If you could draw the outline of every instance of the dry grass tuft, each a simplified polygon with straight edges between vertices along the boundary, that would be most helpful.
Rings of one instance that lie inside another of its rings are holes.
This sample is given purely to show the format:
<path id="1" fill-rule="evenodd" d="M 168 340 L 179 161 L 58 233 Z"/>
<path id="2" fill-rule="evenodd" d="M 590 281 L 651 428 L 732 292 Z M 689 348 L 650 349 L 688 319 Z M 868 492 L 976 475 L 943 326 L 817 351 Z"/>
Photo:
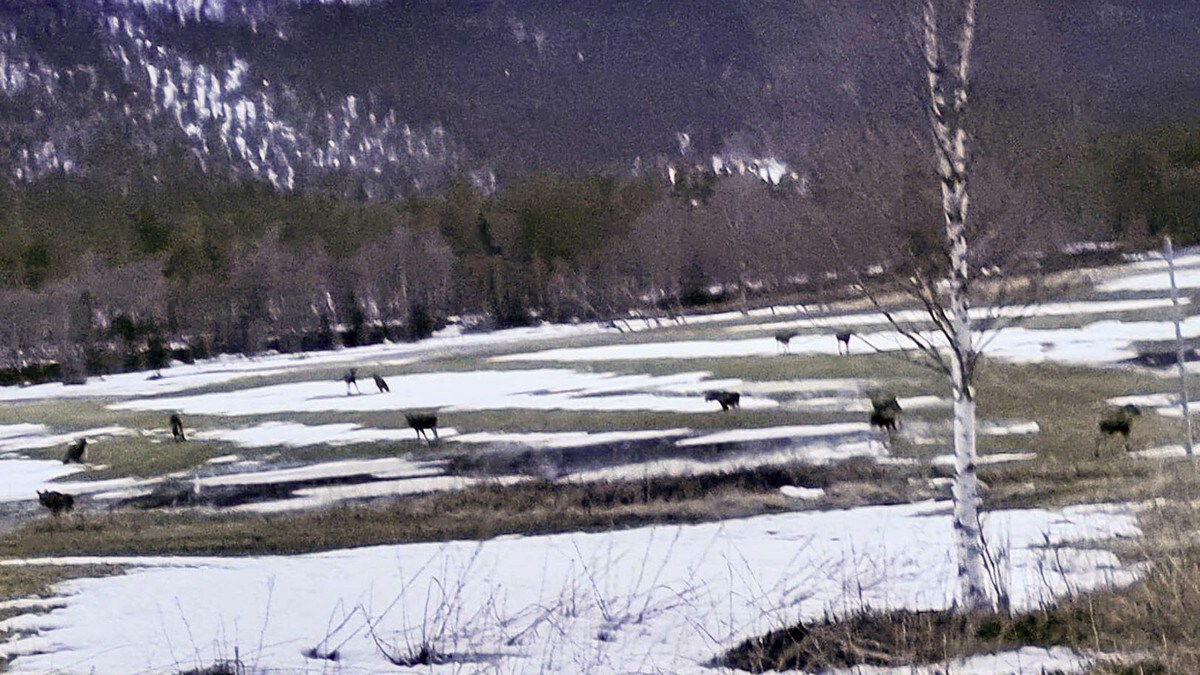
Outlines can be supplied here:
<path id="1" fill-rule="evenodd" d="M 1076 644 L 1090 637 L 1091 629 L 1088 614 L 1076 608 L 1069 611 L 1056 609 L 1010 617 L 993 613 L 963 614 L 947 611 L 917 611 L 869 612 L 838 620 L 829 619 L 816 623 L 798 625 L 746 641 L 735 647 L 714 664 L 757 672 L 798 669 L 807 671 L 863 665 L 890 666 L 938 662 L 974 654 L 993 652 L 1028 645 L 1048 646 Z"/>

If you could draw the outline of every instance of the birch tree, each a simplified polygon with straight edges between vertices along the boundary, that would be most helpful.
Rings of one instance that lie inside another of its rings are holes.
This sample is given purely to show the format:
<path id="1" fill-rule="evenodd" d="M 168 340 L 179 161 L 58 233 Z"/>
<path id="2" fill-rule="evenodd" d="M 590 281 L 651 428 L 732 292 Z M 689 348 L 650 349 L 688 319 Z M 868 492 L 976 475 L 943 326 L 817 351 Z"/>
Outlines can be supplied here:
<path id="1" fill-rule="evenodd" d="M 986 548 L 979 516 L 980 500 L 976 464 L 976 417 L 974 379 L 978 353 L 972 337 L 969 291 L 971 277 L 967 224 L 969 197 L 967 188 L 970 165 L 970 138 L 966 125 L 971 49 L 975 38 L 976 0 L 965 0 L 955 48 L 944 50 L 940 44 L 938 20 L 934 0 L 925 0 L 923 16 L 923 51 L 928 90 L 929 113 L 937 171 L 940 180 L 946 243 L 949 267 L 939 294 L 935 284 L 918 283 L 919 295 L 938 330 L 945 336 L 949 348 L 944 355 L 926 343 L 926 352 L 935 356 L 949 376 L 953 402 L 953 436 L 955 465 L 953 525 L 956 533 L 957 571 L 961 610 L 994 609 L 1005 599 L 995 568 L 989 579 Z M 943 67 L 944 59 L 957 61 L 953 68 Z M 988 591 L 992 585 L 996 598 Z"/>

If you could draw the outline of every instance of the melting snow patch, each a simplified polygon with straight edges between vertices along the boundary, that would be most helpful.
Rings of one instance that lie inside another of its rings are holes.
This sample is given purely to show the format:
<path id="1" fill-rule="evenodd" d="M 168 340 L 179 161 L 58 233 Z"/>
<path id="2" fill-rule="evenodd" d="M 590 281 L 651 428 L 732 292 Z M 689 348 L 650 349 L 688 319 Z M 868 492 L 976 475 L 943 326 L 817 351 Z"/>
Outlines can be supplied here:
<path id="1" fill-rule="evenodd" d="M 1106 402 L 1113 406 L 1135 405 L 1141 408 L 1151 409 L 1157 414 L 1167 417 L 1182 417 L 1182 410 L 1180 406 L 1180 397 L 1176 394 L 1159 393 L 1155 394 L 1134 395 L 1110 398 Z M 1200 402 L 1194 401 L 1189 401 L 1189 411 L 1194 415 Z"/>
<path id="2" fill-rule="evenodd" d="M 267 422 L 254 426 L 236 429 L 219 429 L 193 433 L 195 439 L 224 441 L 233 443 L 243 447 L 254 448 L 277 446 L 297 447 L 315 445 L 339 446 L 360 443 L 371 443 L 389 441 L 412 440 L 416 434 L 411 428 L 383 429 L 365 428 L 353 423 L 339 423 L 320 425 L 309 425 L 287 422 Z M 439 429 L 439 436 L 449 436 L 457 433 L 452 429 Z"/>
<path id="3" fill-rule="evenodd" d="M 851 669 L 840 669 L 829 671 L 829 675 L 1041 675 L 1047 673 L 1076 673 L 1085 671 L 1093 664 L 1093 659 L 1066 647 L 1024 647 L 1020 649 L 992 654 L 984 654 L 936 664 L 897 667 L 861 666 Z"/>
<path id="4" fill-rule="evenodd" d="M 200 486 L 253 485 L 312 480 L 358 475 L 369 475 L 379 479 L 423 477 L 440 472 L 440 465 L 432 462 L 415 462 L 398 458 L 382 458 L 376 459 L 336 461 L 298 467 L 257 472 L 228 474 L 199 478 Z"/>
<path id="5" fill-rule="evenodd" d="M 971 309 L 971 319 L 978 321 L 994 318 L 1019 319 L 1035 317 L 1074 316 L 1158 310 L 1166 309 L 1172 306 L 1169 299 L 1137 299 L 1133 300 L 1107 300 L 1048 303 L 1031 306 L 980 307 Z M 730 327 L 730 332 L 750 332 L 768 330 L 797 329 L 843 329 L 855 327 L 889 325 L 889 321 L 881 312 L 864 312 L 853 314 L 841 314 L 818 316 L 764 324 Z M 901 324 L 929 324 L 929 316 L 927 312 L 915 309 L 892 312 L 892 319 Z"/>
<path id="6" fill-rule="evenodd" d="M 457 442 L 492 444 L 512 444 L 551 449 L 580 447 L 681 436 L 691 433 L 691 429 L 683 428 L 676 429 L 627 431 L 595 432 L 532 432 L 526 433 L 480 432 L 458 435 L 450 439 Z"/>
<path id="7" fill-rule="evenodd" d="M 260 513 L 275 513 L 324 507 L 344 500 L 401 496 L 466 489 L 483 482 L 491 484 L 512 484 L 526 479 L 517 477 L 482 479 L 439 475 L 417 477 L 350 485 L 324 486 L 297 490 L 292 498 L 265 502 L 243 504 L 229 509 L 233 511 Z"/>
<path id="8" fill-rule="evenodd" d="M 48 433 L 48 429 L 41 425 L 13 425 L 25 427 L 40 427 L 34 431 L 27 433 L 0 438 L 0 450 L 11 451 L 17 450 L 40 449 L 65 445 L 79 438 L 86 438 L 91 442 L 103 437 L 124 436 L 134 435 L 135 431 L 119 426 L 111 426 L 80 431 L 55 434 Z"/>
<path id="9" fill-rule="evenodd" d="M 818 440 L 792 446 L 786 449 L 770 452 L 746 454 L 715 461 L 707 461 L 685 458 L 673 458 L 618 465 L 573 473 L 562 479 L 569 482 L 585 482 L 635 480 L 668 476 L 694 476 L 718 473 L 730 473 L 759 467 L 801 463 L 822 465 L 854 458 L 867 458 L 882 464 L 897 463 L 910 464 L 912 460 L 887 457 L 885 447 L 880 443 L 873 441 L 832 443 Z"/>
<path id="10" fill-rule="evenodd" d="M 870 430 L 869 424 L 856 422 L 813 425 L 780 426 L 752 429 L 738 429 L 708 434 L 681 440 L 675 443 L 679 446 L 687 446 L 789 438 L 808 438 L 867 434 Z"/>
<path id="11" fill-rule="evenodd" d="M 1112 280 L 1099 285 L 1097 289 L 1104 292 L 1144 291 L 1165 291 L 1170 289 L 1170 281 L 1168 272 L 1163 262 L 1163 268 L 1160 272 L 1139 274 Z M 1200 288 L 1200 269 L 1192 268 L 1181 269 L 1177 268 L 1175 275 L 1177 288 Z"/>
<path id="12" fill-rule="evenodd" d="M 976 456 L 976 463 L 979 465 L 988 465 L 1022 461 L 1029 461 L 1037 458 L 1036 452 L 1026 452 L 1024 453 L 998 453 Z M 932 463 L 936 465 L 947 466 L 953 466 L 955 462 L 955 455 L 940 455 L 933 458 Z"/>
<path id="13" fill-rule="evenodd" d="M 791 498 L 807 500 L 819 499 L 825 495 L 825 490 L 822 488 L 811 488 L 796 486 L 780 486 L 780 492 L 785 496 Z"/>
<path id="14" fill-rule="evenodd" d="M 340 670 L 383 673 L 391 668 L 378 645 L 399 649 L 420 640 L 422 627 L 441 626 L 425 636 L 434 648 L 463 657 L 487 655 L 498 672 L 669 672 L 687 675 L 710 672 L 704 664 L 727 647 L 781 625 L 862 609 L 942 609 L 954 597 L 954 535 L 947 502 L 841 510 L 799 512 L 680 527 L 659 526 L 609 532 L 356 548 L 302 556 L 231 558 L 140 558 L 50 559 L 51 564 L 105 563 L 133 565 L 124 576 L 66 581 L 55 586 L 65 607 L 43 616 L 22 615 L 3 622 L 2 628 L 13 632 L 0 650 L 17 657 L 9 666 L 13 673 L 178 671 L 181 645 L 214 645 L 214 650 L 252 652 L 258 669 L 297 672 L 313 669 L 303 652 L 323 644 L 338 645 Z M 1091 541 L 1139 534 L 1130 509 L 1078 508 L 1053 511 L 1038 509 L 987 512 L 983 517 L 990 541 L 1007 541 L 1009 566 L 1006 574 L 1014 610 L 1033 608 L 1065 593 L 1133 582 L 1137 575 Z M 1046 542 L 1083 541 L 1084 545 L 1047 548 Z M 25 629 L 45 629 L 46 635 L 19 636 Z"/>
<path id="15" fill-rule="evenodd" d="M 1169 445 L 1167 446 L 1161 446 L 1140 451 L 1135 451 L 1127 453 L 1130 457 L 1142 459 L 1156 459 L 1177 458 L 1186 457 L 1187 455 L 1185 446 L 1179 445 Z"/>
<path id="16" fill-rule="evenodd" d="M 710 412 L 717 405 L 697 395 L 682 396 L 664 393 L 665 388 L 683 385 L 697 392 L 707 389 L 708 373 L 696 372 L 665 376 L 582 372 L 566 369 L 536 369 L 422 373 L 391 377 L 391 394 L 346 395 L 341 382 L 297 382 L 229 392 L 122 402 L 111 407 L 122 410 L 177 410 L 194 414 L 229 415 L 273 414 L 287 412 L 327 412 L 396 411 L 437 408 L 445 411 L 507 409 L 606 411 Z M 742 397 L 741 406 L 748 409 L 777 407 L 777 403 L 771 399 Z"/>
<path id="17" fill-rule="evenodd" d="M 18 424 L 0 425 L 0 443 L 6 442 L 12 438 L 35 435 L 45 435 L 49 430 L 46 426 L 41 424 L 20 423 Z"/>
<path id="18" fill-rule="evenodd" d="M 1169 340 L 1174 338 L 1173 323 L 1165 321 L 1099 321 L 1081 327 L 1036 329 L 1014 326 L 994 333 L 980 334 L 977 339 L 990 339 L 987 351 L 989 357 L 1020 363 L 1056 362 L 1082 364 L 1112 363 L 1138 356 L 1133 342 L 1142 341 Z M 694 359 L 777 355 L 776 341 L 771 337 L 749 339 L 676 341 L 641 344 L 622 344 L 548 350 L 497 357 L 505 361 L 541 361 L 586 362 L 614 360 L 673 359 Z M 826 335 L 801 335 L 791 340 L 789 347 L 792 354 L 837 354 L 837 342 Z M 894 330 L 883 330 L 856 336 L 880 351 L 893 351 L 911 348 L 911 344 Z M 1182 329 L 1185 337 L 1200 336 L 1200 314 L 1185 319 Z M 935 344 L 940 344 L 938 335 L 924 330 L 921 335 Z"/>
<path id="19" fill-rule="evenodd" d="M 65 465 L 56 460 L 0 459 L 0 501 L 9 502 L 36 499 L 36 490 L 49 489 L 49 482 L 83 470 L 79 465 Z"/>
<path id="20" fill-rule="evenodd" d="M 1034 435 L 1039 433 L 1040 428 L 1037 422 L 1030 421 L 1028 422 L 1004 421 L 992 422 L 985 421 L 980 424 L 979 431 L 980 435 L 993 436 L 1016 435 Z"/>

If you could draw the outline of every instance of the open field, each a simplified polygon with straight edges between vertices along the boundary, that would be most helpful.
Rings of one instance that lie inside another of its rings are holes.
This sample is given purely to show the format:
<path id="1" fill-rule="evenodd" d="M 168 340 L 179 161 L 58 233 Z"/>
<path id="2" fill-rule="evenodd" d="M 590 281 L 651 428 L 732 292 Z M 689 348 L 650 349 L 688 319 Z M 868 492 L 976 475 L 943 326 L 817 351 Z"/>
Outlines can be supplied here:
<path id="1" fill-rule="evenodd" d="M 394 672 L 397 653 L 436 647 L 448 667 L 480 664 L 498 672 L 704 671 L 725 649 L 790 625 L 869 608 L 887 612 L 881 633 L 914 612 L 945 609 L 952 574 L 931 574 L 949 562 L 949 538 L 949 388 L 934 372 L 905 357 L 886 323 L 857 310 L 784 308 L 690 318 L 660 326 L 631 322 L 632 333 L 586 325 L 465 336 L 449 334 L 416 343 L 293 356 L 229 359 L 164 370 L 161 380 L 137 373 L 94 379 L 81 387 L 42 385 L 0 391 L 0 593 L 10 600 L 47 595 L 54 606 L 0 614 L 0 647 L 15 672 L 106 670 L 135 653 L 144 672 L 178 672 L 219 662 L 259 641 L 254 666 L 318 671 L 335 660 L 298 654 L 335 651 L 362 672 Z M 1193 461 L 1169 456 L 1182 437 L 1182 420 L 1172 414 L 1178 383 L 1169 373 L 1121 363 L 1172 331 L 1162 293 L 1136 264 L 1096 273 L 1111 285 L 1026 311 L 1029 320 L 997 334 L 977 380 L 980 470 L 989 522 L 1010 556 L 1014 603 L 1045 616 L 1075 617 L 1046 640 L 1004 628 L 1002 640 L 963 639 L 959 647 L 917 650 L 921 625 L 939 630 L 936 615 L 920 615 L 901 631 L 916 642 L 888 646 L 883 666 L 1029 646 L 1069 648 L 1079 661 L 1068 668 L 1050 651 L 1025 661 L 1070 670 L 1088 666 L 1090 652 L 1149 654 L 1181 673 L 1184 650 L 1158 653 L 1154 638 L 1195 639 L 1180 627 L 1160 628 L 1157 603 L 1200 553 L 1163 534 L 1180 528 L 1186 510 L 1145 507 L 1158 497 L 1184 502 L 1200 483 Z M 118 657 L 99 653 L 105 637 L 85 628 L 102 597 L 126 623 L 144 620 L 118 601 L 122 585 L 146 582 L 158 592 L 177 589 L 170 619 L 204 613 L 187 603 L 192 583 L 216 589 L 213 614 L 191 625 L 187 646 L 163 650 L 170 629 Z M 1126 396 L 1147 402 L 1131 436 L 1132 454 L 1096 429 L 1101 412 Z M 866 424 L 873 391 L 893 392 L 904 409 L 899 432 L 891 436 Z M 307 600 L 261 593 L 264 584 L 294 594 L 291 565 L 328 580 L 328 592 Z M 352 562 L 380 579 L 410 578 L 422 594 L 381 583 L 378 592 L 336 582 Z M 56 518 L 39 509 L 36 489 L 75 494 L 75 511 Z M 401 413 L 437 411 L 439 440 L 421 441 Z M 542 585 L 517 580 L 501 553 L 520 544 L 527 569 L 542 569 Z M 78 436 L 89 439 L 87 464 L 62 464 L 65 446 Z M 713 389 L 741 392 L 741 406 L 726 412 L 703 395 Z M 854 326 L 853 356 L 838 356 L 831 330 Z M 283 609 L 321 618 L 322 628 L 273 620 Z M 172 411 L 182 414 L 189 441 L 175 444 L 166 425 Z M 771 334 L 781 325 L 800 332 L 783 354 Z M 357 366 L 361 391 L 348 394 L 340 374 Z M 693 583 L 664 571 L 689 564 L 698 572 Z M 1185 337 L 1200 337 L 1200 314 L 1184 322 Z M 723 569 L 692 546 L 722 551 Z M 376 392 L 370 373 L 386 377 L 391 392 Z M 665 637 L 685 627 L 696 635 L 673 643 Z M 1200 257 L 1184 257 L 1185 270 L 1200 268 Z"/>

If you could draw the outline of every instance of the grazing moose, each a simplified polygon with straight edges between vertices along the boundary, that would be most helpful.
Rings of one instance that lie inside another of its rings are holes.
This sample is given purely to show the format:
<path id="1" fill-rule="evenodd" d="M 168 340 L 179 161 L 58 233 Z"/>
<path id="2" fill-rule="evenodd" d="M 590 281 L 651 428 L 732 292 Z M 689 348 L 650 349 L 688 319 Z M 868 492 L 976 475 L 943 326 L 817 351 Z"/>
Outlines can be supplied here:
<path id="1" fill-rule="evenodd" d="M 373 377 L 374 382 L 378 389 L 380 393 L 390 392 L 388 385 L 384 379 L 378 374 L 374 374 Z"/>
<path id="2" fill-rule="evenodd" d="M 721 390 L 713 390 L 705 393 L 705 401 L 717 401 L 721 406 L 722 411 L 727 411 L 732 408 L 740 408 L 740 393 Z"/>
<path id="3" fill-rule="evenodd" d="M 347 391 L 347 396 L 351 395 L 351 387 L 352 385 L 357 392 L 361 394 L 361 391 L 357 383 L 357 368 L 350 368 L 342 379 L 346 383 Z"/>
<path id="4" fill-rule="evenodd" d="M 844 355 L 849 356 L 850 354 L 850 340 L 854 333 L 850 331 L 840 331 L 835 334 L 838 344 L 839 355 L 843 354 L 842 348 L 845 347 Z"/>
<path id="5" fill-rule="evenodd" d="M 63 459 L 63 464 L 67 464 L 73 462 L 82 464 L 87 445 L 87 438 L 79 438 L 69 446 Z"/>
<path id="6" fill-rule="evenodd" d="M 798 335 L 798 331 L 786 330 L 775 331 L 774 338 L 777 343 L 777 348 L 780 353 L 790 353 L 790 348 L 789 346 L 790 340 Z"/>
<path id="7" fill-rule="evenodd" d="M 38 498 L 41 505 L 49 509 L 54 516 L 58 516 L 65 511 L 71 511 L 74 506 L 74 499 L 73 495 L 62 493 L 55 491 L 37 491 Z"/>
<path id="8" fill-rule="evenodd" d="M 434 439 L 438 439 L 438 430 L 437 432 L 438 419 L 437 415 L 433 413 L 405 413 L 405 417 L 410 427 L 416 431 L 419 438 L 424 438 L 427 442 L 431 443 L 426 430 L 432 430 L 434 435 Z"/>
<path id="9" fill-rule="evenodd" d="M 174 442 L 185 442 L 186 438 L 183 425 L 181 418 L 178 413 L 172 413 L 169 418 L 169 422 Z"/>
<path id="10" fill-rule="evenodd" d="M 1099 421 L 1099 430 L 1106 436 L 1113 436 L 1119 433 L 1124 439 L 1124 447 L 1127 452 L 1131 450 L 1129 440 L 1133 419 L 1141 414 L 1140 408 L 1132 404 L 1127 404 L 1119 408 L 1114 408 L 1105 412 Z M 1099 457 L 1099 443 L 1094 454 Z"/>
<path id="11" fill-rule="evenodd" d="M 878 393 L 872 393 L 871 397 L 872 411 L 869 421 L 871 426 L 880 428 L 888 431 L 889 435 L 897 430 L 900 422 L 899 415 L 902 409 L 894 395 Z"/>

